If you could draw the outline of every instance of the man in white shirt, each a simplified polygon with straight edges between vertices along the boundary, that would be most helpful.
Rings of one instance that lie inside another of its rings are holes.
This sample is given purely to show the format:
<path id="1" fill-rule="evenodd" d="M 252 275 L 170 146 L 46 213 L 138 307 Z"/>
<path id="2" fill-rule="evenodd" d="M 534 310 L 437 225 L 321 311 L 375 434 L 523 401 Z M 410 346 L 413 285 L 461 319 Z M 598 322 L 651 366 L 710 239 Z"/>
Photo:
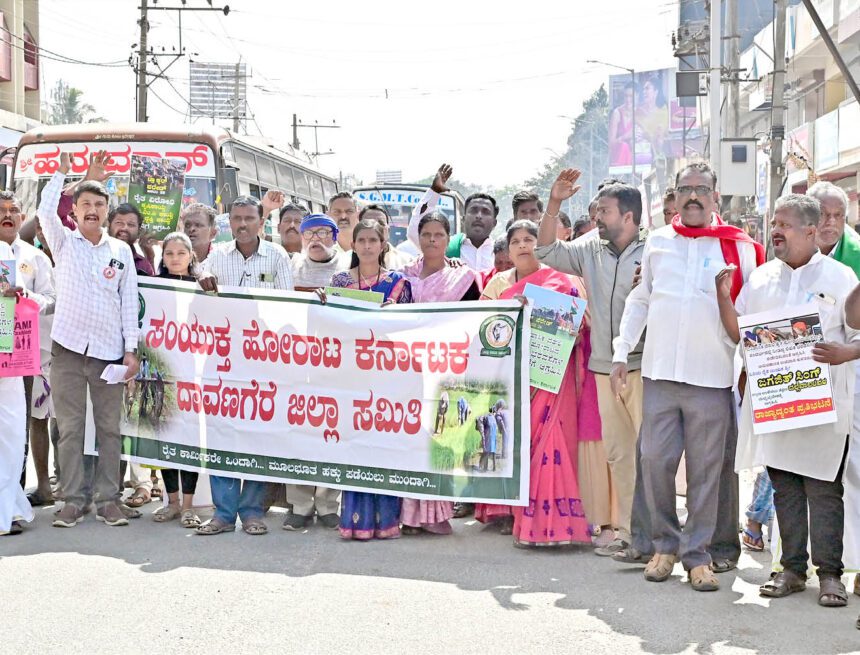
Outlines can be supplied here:
<path id="1" fill-rule="evenodd" d="M 133 379 L 138 369 L 136 350 L 139 336 L 137 276 L 131 251 L 128 244 L 108 236 L 102 226 L 107 218 L 109 196 L 103 185 L 95 181 L 85 181 L 75 188 L 72 211 L 79 229 L 72 231 L 62 224 L 57 208 L 70 162 L 69 154 L 63 152 L 59 169 L 44 188 L 37 213 L 43 234 L 54 257 L 57 298 L 52 334 L 53 341 L 51 382 L 60 435 L 59 458 L 66 503 L 53 522 L 55 527 L 72 527 L 82 520 L 84 499 L 83 449 L 88 391 L 91 398 L 99 452 L 95 484 L 97 519 L 111 526 L 128 524 L 119 506 L 120 426 L 123 386 L 119 384 L 108 385 L 100 376 L 110 363 L 127 366 L 126 379 Z"/>
<path id="2" fill-rule="evenodd" d="M 281 246 L 261 239 L 259 235 L 264 223 L 264 210 L 259 200 L 249 196 L 238 196 L 230 206 L 229 219 L 234 240 L 214 248 L 203 265 L 199 283 L 204 290 L 217 292 L 219 284 L 248 288 L 290 290 L 294 288 L 289 256 Z M 237 516 L 241 519 L 243 532 L 253 535 L 263 535 L 269 531 L 263 520 L 268 483 L 213 475 L 210 479 L 215 516 L 196 529 L 198 535 L 211 535 L 234 531 Z"/>
<path id="3" fill-rule="evenodd" d="M 628 296 L 614 347 L 611 381 L 615 394 L 623 394 L 627 381 L 627 359 L 647 326 L 642 362 L 643 392 L 643 421 L 640 434 L 642 480 L 651 521 L 654 553 L 645 570 L 645 579 L 657 582 L 667 580 L 679 555 L 695 590 L 706 591 L 718 589 L 708 548 L 717 526 L 718 495 L 721 474 L 729 449 L 737 442 L 733 398 L 733 348 L 720 323 L 713 278 L 731 262 L 738 269 L 733 281 L 733 295 L 737 293 L 763 254 L 743 231 L 724 224 L 714 212 L 718 198 L 715 175 L 707 164 L 697 162 L 680 170 L 676 184 L 680 213 L 670 224 L 652 232 L 642 255 L 642 281 Z M 676 513 L 675 477 L 682 453 L 686 453 L 688 519 L 682 533 Z M 736 508 L 734 520 L 735 539 L 738 512 Z"/>
<path id="4" fill-rule="evenodd" d="M 722 322 L 733 343 L 740 340 L 737 316 L 811 304 L 820 318 L 824 341 L 815 345 L 811 353 L 815 361 L 829 364 L 834 402 L 838 418 L 835 423 L 780 431 L 776 434 L 754 435 L 749 392 L 745 394 L 737 456 L 737 470 L 766 466 L 774 488 L 774 501 L 782 545 L 780 560 L 783 569 L 759 590 L 763 596 L 779 598 L 805 589 L 808 562 L 807 541 L 811 542 L 812 564 L 816 567 L 820 585 L 819 604 L 832 607 L 847 605 L 847 593 L 840 580 L 843 570 L 843 474 L 853 411 L 854 360 L 860 357 L 860 332 L 845 325 L 845 298 L 858 281 L 851 269 L 820 253 L 816 242 L 821 208 L 815 198 L 792 194 L 776 200 L 771 237 L 775 257 L 753 273 L 732 306 L 729 273 L 721 272 L 716 281 Z"/>
<path id="5" fill-rule="evenodd" d="M 336 194 L 330 198 L 328 207 L 326 214 L 334 220 L 338 229 L 338 234 L 337 243 L 342 251 L 345 252 L 352 250 L 352 238 L 353 230 L 358 222 L 358 210 L 353 196 L 348 192 L 344 191 Z"/>
<path id="6" fill-rule="evenodd" d="M 497 202 L 492 196 L 482 193 L 475 193 L 466 198 L 463 231 L 451 237 L 446 253 L 446 257 L 462 259 L 465 264 L 477 272 L 489 271 L 494 265 L 494 241 L 489 237 L 496 226 L 499 209 Z M 452 166 L 443 163 L 438 170 L 431 185 L 413 212 L 407 230 L 407 238 L 415 247 L 420 249 L 418 226 L 421 218 L 435 209 L 442 193 L 448 191 L 446 184 L 453 172 Z"/>
<path id="7" fill-rule="evenodd" d="M 0 239 L 11 247 L 16 263 L 16 287 L 9 290 L 12 295 L 19 293 L 34 300 L 40 307 L 40 316 L 46 316 L 53 313 L 56 296 L 54 285 L 53 267 L 49 258 L 39 250 L 19 237 L 19 233 L 24 217 L 19 200 L 9 191 L 0 191 Z M 27 420 L 37 475 L 37 490 L 27 496 L 33 505 L 41 505 L 53 498 L 49 480 L 47 463 L 50 444 L 46 419 L 30 418 L 34 377 L 26 377 L 24 381 L 26 396 Z M 41 344 L 41 352 L 46 353 L 46 344 Z M 43 367 L 48 365 L 43 356 Z M 26 481 L 22 474 L 22 487 Z"/>

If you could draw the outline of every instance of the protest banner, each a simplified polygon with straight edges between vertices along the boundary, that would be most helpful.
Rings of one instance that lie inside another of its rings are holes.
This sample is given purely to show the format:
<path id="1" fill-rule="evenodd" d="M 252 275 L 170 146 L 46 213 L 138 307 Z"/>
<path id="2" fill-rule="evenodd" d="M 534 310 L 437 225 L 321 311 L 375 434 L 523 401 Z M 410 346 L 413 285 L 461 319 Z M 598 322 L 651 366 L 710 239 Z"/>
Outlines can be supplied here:
<path id="1" fill-rule="evenodd" d="M 177 229 L 184 187 L 186 163 L 184 160 L 131 155 L 131 163 L 128 200 L 139 209 L 143 217 L 143 228 L 158 240 Z"/>
<path id="2" fill-rule="evenodd" d="M 528 373 L 529 310 L 512 301 L 376 306 L 339 297 L 324 305 L 313 294 L 223 287 L 217 296 L 205 294 L 194 284 L 141 278 L 139 284 L 141 300 L 140 376 L 126 394 L 122 428 L 124 456 L 145 464 L 265 481 L 290 482 L 427 499 L 460 499 L 512 505 L 527 505 L 530 440 Z M 494 471 L 481 471 L 482 443 L 473 418 L 490 414 L 498 421 L 503 445 Z M 473 419 L 464 421 L 456 406 L 461 398 L 470 405 Z M 84 452 L 95 452 L 91 437 Z"/>
<path id="3" fill-rule="evenodd" d="M 16 304 L 16 298 L 0 298 L 1 301 L 11 300 L 10 313 L 6 314 L 6 303 L 0 303 L 0 335 L 5 330 L 4 325 L 7 320 L 6 316 L 13 316 L 13 331 L 10 350 L 4 351 L 0 350 L 0 377 L 13 377 L 38 375 L 41 371 L 39 323 L 39 305 L 30 298 L 19 298 Z"/>
<path id="4" fill-rule="evenodd" d="M 584 299 L 562 293 L 531 284 L 526 284 L 523 294 L 532 302 L 530 350 L 530 385 L 554 393 L 558 392 L 574 346 L 587 305 Z"/>
<path id="5" fill-rule="evenodd" d="M 808 304 L 739 317 L 738 321 L 747 374 L 747 387 L 751 404 L 753 431 L 757 435 L 836 422 L 837 416 L 833 399 L 831 371 L 828 364 L 813 361 L 812 348 L 824 339 L 819 315 L 815 305 Z"/>

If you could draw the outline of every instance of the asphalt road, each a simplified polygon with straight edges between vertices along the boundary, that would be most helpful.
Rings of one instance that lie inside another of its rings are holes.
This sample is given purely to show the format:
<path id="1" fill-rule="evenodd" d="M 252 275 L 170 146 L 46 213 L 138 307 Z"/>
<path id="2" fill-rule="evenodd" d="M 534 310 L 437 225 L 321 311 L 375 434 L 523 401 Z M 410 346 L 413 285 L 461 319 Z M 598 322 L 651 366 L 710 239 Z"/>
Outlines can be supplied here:
<path id="1" fill-rule="evenodd" d="M 336 533 L 316 525 L 298 534 L 280 530 L 282 513 L 269 513 L 270 534 L 262 537 L 236 533 L 200 538 L 175 523 L 162 525 L 151 522 L 152 503 L 144 516 L 127 527 L 110 528 L 90 518 L 73 529 L 51 528 L 52 508 L 42 508 L 24 535 L 0 538 L 0 653 L 298 653 L 639 653 L 846 653 L 860 650 L 860 632 L 854 628 L 860 600 L 853 596 L 847 609 L 819 608 L 815 589 L 772 602 L 758 597 L 757 586 L 768 578 L 769 555 L 743 556 L 739 570 L 719 576 L 723 588 L 711 594 L 691 590 L 679 565 L 670 581 L 660 584 L 643 581 L 641 568 L 621 566 L 592 554 L 590 549 L 520 550 L 493 529 L 467 520 L 457 520 L 451 537 L 418 536 L 388 542 L 354 543 L 341 541 Z"/>

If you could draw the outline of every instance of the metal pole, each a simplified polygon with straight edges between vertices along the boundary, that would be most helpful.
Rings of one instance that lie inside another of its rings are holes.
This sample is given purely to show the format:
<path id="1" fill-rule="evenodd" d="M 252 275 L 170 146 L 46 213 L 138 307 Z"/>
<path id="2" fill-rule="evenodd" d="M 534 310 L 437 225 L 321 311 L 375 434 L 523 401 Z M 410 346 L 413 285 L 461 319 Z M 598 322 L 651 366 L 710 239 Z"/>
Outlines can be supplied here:
<path id="1" fill-rule="evenodd" d="M 802 0 L 819 33 L 851 91 L 856 101 L 860 104 L 860 90 L 857 83 L 839 51 L 831 38 L 811 0 Z"/>
<path id="2" fill-rule="evenodd" d="M 722 138 L 721 121 L 721 72 L 722 50 L 722 0 L 710 0 L 710 58 L 709 62 L 710 76 L 710 82 L 709 155 L 710 163 L 719 180 L 721 164 L 721 142 Z"/>
<path id="3" fill-rule="evenodd" d="M 238 61 L 235 65 L 234 82 L 234 94 L 233 125 L 233 132 L 238 134 L 239 130 L 239 86 L 240 64 Z"/>
<path id="4" fill-rule="evenodd" d="M 292 122 L 293 138 L 292 145 L 295 150 L 299 150 L 300 144 L 298 137 L 297 126 L 298 128 L 297 119 L 297 115 L 293 112 L 292 118 Z"/>
<path id="5" fill-rule="evenodd" d="M 773 209 L 782 189 L 784 176 L 783 149 L 783 142 L 785 131 L 784 85 L 785 81 L 785 42 L 786 20 L 786 0 L 775 0 L 776 12 L 774 38 L 774 65 L 772 98 L 770 144 L 769 214 L 764 222 L 765 244 L 769 243 L 769 224 L 773 214 Z"/>
<path id="6" fill-rule="evenodd" d="M 141 14 L 138 23 L 140 29 L 138 59 L 137 102 L 137 113 L 136 120 L 139 122 L 147 122 L 147 116 L 147 37 L 149 26 L 147 15 L 148 8 L 147 4 L 148 0 L 141 0 L 141 4 L 140 8 Z"/>
<path id="7" fill-rule="evenodd" d="M 740 53 L 739 46 L 740 42 L 739 29 L 738 0 L 727 0 L 727 25 L 729 33 L 726 38 L 728 51 L 729 67 L 729 83 L 727 89 L 727 103 L 728 107 L 726 131 L 730 139 L 740 137 L 739 79 Z M 740 214 L 742 201 L 741 196 L 732 196 L 730 203 L 730 215 L 735 218 Z"/>
<path id="8" fill-rule="evenodd" d="M 632 106 L 632 121 L 631 142 L 632 164 L 632 182 L 634 187 L 638 186 L 636 180 L 636 98 L 637 92 L 635 74 L 635 70 L 630 69 L 631 79 L 633 85 Z"/>

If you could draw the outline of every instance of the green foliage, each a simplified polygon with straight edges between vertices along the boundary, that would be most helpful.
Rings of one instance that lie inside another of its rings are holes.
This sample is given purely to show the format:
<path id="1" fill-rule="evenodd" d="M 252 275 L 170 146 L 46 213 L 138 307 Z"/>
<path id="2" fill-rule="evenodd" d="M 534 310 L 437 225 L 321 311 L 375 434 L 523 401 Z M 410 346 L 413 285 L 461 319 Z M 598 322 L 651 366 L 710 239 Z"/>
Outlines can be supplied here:
<path id="1" fill-rule="evenodd" d="M 435 470 L 446 471 L 461 469 L 465 462 L 470 463 L 473 457 L 481 448 L 481 437 L 475 427 L 475 417 L 488 413 L 490 405 L 495 403 L 505 392 L 504 385 L 484 382 L 466 382 L 462 385 L 448 388 L 450 399 L 450 404 L 446 416 L 444 433 L 433 436 L 431 440 L 431 465 Z M 463 425 L 458 425 L 457 401 L 462 395 L 470 405 L 471 413 Z"/>
<path id="2" fill-rule="evenodd" d="M 83 91 L 70 86 L 60 78 L 51 92 L 51 98 L 46 119 L 47 124 L 71 124 L 104 122 L 104 119 L 96 115 L 96 110 L 91 104 L 82 102 Z"/>

